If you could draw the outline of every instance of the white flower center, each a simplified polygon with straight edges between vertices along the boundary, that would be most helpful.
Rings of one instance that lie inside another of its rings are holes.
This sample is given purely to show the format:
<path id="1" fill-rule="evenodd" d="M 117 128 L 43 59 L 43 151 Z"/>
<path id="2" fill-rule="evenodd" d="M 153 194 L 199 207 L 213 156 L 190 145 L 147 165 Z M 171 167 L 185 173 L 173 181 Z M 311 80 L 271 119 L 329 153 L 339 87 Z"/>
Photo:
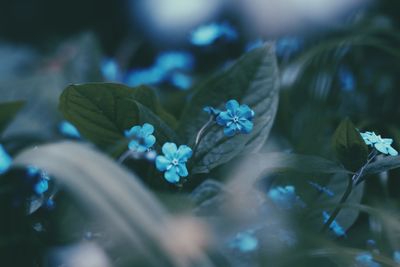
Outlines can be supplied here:
<path id="1" fill-rule="evenodd" d="M 179 163 L 179 160 L 174 158 L 171 162 L 173 166 L 174 164 L 176 167 Z"/>
<path id="2" fill-rule="evenodd" d="M 240 122 L 239 121 L 239 117 L 238 116 L 234 116 L 233 118 L 233 122 L 236 123 Z"/>

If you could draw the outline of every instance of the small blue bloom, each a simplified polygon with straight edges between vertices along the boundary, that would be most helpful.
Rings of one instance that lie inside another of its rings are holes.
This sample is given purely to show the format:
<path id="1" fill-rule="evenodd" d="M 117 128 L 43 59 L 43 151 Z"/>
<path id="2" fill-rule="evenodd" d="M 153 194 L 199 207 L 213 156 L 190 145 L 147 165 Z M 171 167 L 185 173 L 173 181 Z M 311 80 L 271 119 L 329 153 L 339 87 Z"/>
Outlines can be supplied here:
<path id="1" fill-rule="evenodd" d="M 260 47 L 264 45 L 265 42 L 261 39 L 257 39 L 255 40 L 250 42 L 246 45 L 245 50 L 247 52 L 248 52 L 255 49 Z"/>
<path id="2" fill-rule="evenodd" d="M 204 25 L 197 28 L 191 33 L 190 37 L 190 41 L 193 45 L 200 46 L 205 46 L 213 44 L 216 40 L 222 38 L 225 40 L 230 42 L 235 40 L 239 37 L 236 31 L 232 26 L 227 23 L 212 23 L 210 24 Z"/>
<path id="3" fill-rule="evenodd" d="M 257 249 L 259 241 L 258 240 L 254 235 L 254 231 L 250 230 L 240 232 L 235 235 L 233 239 L 229 242 L 229 247 L 233 249 L 237 249 L 242 252 L 245 253 L 253 251 Z"/>
<path id="4" fill-rule="evenodd" d="M 49 186 L 48 185 L 48 180 L 44 178 L 40 178 L 40 179 L 34 186 L 34 190 L 36 193 L 36 194 L 40 195 L 44 193 L 48 190 Z"/>
<path id="5" fill-rule="evenodd" d="M 125 132 L 125 136 L 133 139 L 130 141 L 128 146 L 130 150 L 141 153 L 145 152 L 151 148 L 155 143 L 156 142 L 156 138 L 152 135 L 154 131 L 154 127 L 150 124 L 146 123 L 142 125 L 144 126 L 137 126 L 139 125 L 134 126 L 129 130 Z"/>
<path id="6" fill-rule="evenodd" d="M 224 130 L 224 134 L 229 137 L 234 135 L 239 132 L 247 134 L 250 133 L 253 128 L 253 124 L 252 120 L 255 114 L 253 110 L 248 107 L 250 106 L 245 105 L 241 105 L 235 100 L 229 100 L 226 104 L 226 111 L 220 112 L 216 118 L 218 124 L 225 127 Z"/>
<path id="7" fill-rule="evenodd" d="M 400 251 L 395 251 L 393 254 L 393 259 L 395 262 L 400 264 Z"/>
<path id="8" fill-rule="evenodd" d="M 287 36 L 289 37 L 284 37 L 276 41 L 276 54 L 280 57 L 290 57 L 298 52 L 302 49 L 303 45 L 303 40 L 297 37 L 293 37 Z"/>
<path id="9" fill-rule="evenodd" d="M 398 152 L 393 148 L 391 146 L 393 142 L 393 139 L 385 138 L 383 138 L 379 135 L 377 135 L 373 132 L 368 132 L 368 131 L 364 133 L 360 133 L 366 144 L 371 146 L 378 150 L 379 152 L 393 156 L 397 156 Z"/>
<path id="10" fill-rule="evenodd" d="M 338 74 L 341 86 L 341 88 L 345 91 L 352 91 L 355 89 L 356 83 L 355 79 L 353 74 L 349 68 L 345 66 L 343 66 L 339 68 L 339 70 Z"/>
<path id="11" fill-rule="evenodd" d="M 333 197 L 335 195 L 329 188 L 325 187 L 322 186 L 317 183 L 310 181 L 309 180 L 309 184 L 315 188 L 319 191 L 326 194 L 327 195 L 331 197 Z"/>
<path id="12" fill-rule="evenodd" d="M 178 88 L 184 90 L 186 90 L 190 88 L 192 84 L 192 79 L 189 75 L 179 72 L 175 72 L 171 75 L 170 79 L 172 84 Z"/>
<path id="13" fill-rule="evenodd" d="M 184 177 L 188 176 L 188 171 L 186 167 L 186 163 L 192 155 L 192 149 L 186 145 L 182 145 L 177 148 L 176 144 L 167 142 L 162 146 L 162 151 L 165 155 L 160 155 L 156 157 L 156 168 L 160 171 L 165 172 L 164 177 L 168 182 L 173 183 L 177 183 L 180 181 L 180 177 Z"/>
<path id="14" fill-rule="evenodd" d="M 29 177 L 33 177 L 40 174 L 41 172 L 41 171 L 38 167 L 31 165 L 27 167 L 27 173 Z"/>
<path id="15" fill-rule="evenodd" d="M 74 125 L 67 121 L 62 121 L 59 126 L 59 130 L 63 135 L 75 138 L 80 138 L 80 134 L 76 127 Z"/>
<path id="16" fill-rule="evenodd" d="M 0 174 L 1 174 L 7 171 L 10 166 L 12 162 L 12 158 L 11 157 L 6 151 L 2 145 L 0 145 Z"/>
<path id="17" fill-rule="evenodd" d="M 49 198 L 46 202 L 46 207 L 47 209 L 52 210 L 55 208 L 56 204 L 52 198 Z"/>
<path id="18" fill-rule="evenodd" d="M 345 231 L 339 224 L 336 220 L 334 220 L 329 227 L 337 236 L 346 236 Z M 322 216 L 323 214 L 323 222 L 325 223 L 329 220 L 330 216 L 328 212 L 324 211 L 323 210 Z"/>
<path id="19" fill-rule="evenodd" d="M 115 81 L 120 81 L 122 75 L 121 74 L 120 68 L 118 64 L 114 59 L 110 58 L 106 59 L 104 59 L 101 64 L 101 71 L 104 78 L 108 81 L 112 81 L 117 82 Z"/>
<path id="20" fill-rule="evenodd" d="M 361 252 L 363 253 L 359 253 L 355 258 L 356 262 L 356 267 L 380 267 L 381 265 L 379 263 L 375 262 L 371 253 L 367 252 Z"/>
<path id="21" fill-rule="evenodd" d="M 285 187 L 279 186 L 275 187 L 269 190 L 268 195 L 268 196 L 274 203 L 276 205 L 280 208 L 286 210 L 290 209 L 296 206 L 303 207 L 305 207 L 305 205 L 298 195 L 296 195 L 295 188 L 294 186 L 289 185 L 287 186 L 283 186 Z"/>

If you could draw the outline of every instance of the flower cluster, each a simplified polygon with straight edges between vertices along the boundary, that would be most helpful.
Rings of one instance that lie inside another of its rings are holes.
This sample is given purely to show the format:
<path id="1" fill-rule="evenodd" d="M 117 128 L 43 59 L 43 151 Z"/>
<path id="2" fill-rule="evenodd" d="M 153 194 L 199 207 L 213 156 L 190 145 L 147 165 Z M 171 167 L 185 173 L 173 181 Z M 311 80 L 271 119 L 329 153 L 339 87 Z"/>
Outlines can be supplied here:
<path id="1" fill-rule="evenodd" d="M 128 147 L 132 151 L 139 152 L 137 153 L 142 153 L 147 151 L 155 144 L 156 140 L 156 138 L 152 135 L 154 131 L 154 127 L 150 124 L 146 123 L 142 125 L 144 126 L 138 126 L 140 125 L 133 126 L 130 130 L 126 131 L 125 132 L 125 136 L 132 139 L 129 143 Z"/>
<path id="2" fill-rule="evenodd" d="M 388 138 L 383 138 L 379 135 L 377 135 L 373 132 L 368 132 L 368 131 L 364 133 L 361 133 L 361 135 L 367 145 L 369 145 L 384 154 L 387 154 L 393 156 L 397 156 L 398 152 L 393 148 L 391 146 L 393 142 L 393 140 Z"/>
<path id="3" fill-rule="evenodd" d="M 210 107 L 205 107 L 204 110 L 205 111 L 216 118 L 217 124 L 224 127 L 224 134 L 229 137 L 233 136 L 238 133 L 242 133 L 246 134 L 250 133 L 253 128 L 253 123 L 252 121 L 255 115 L 255 113 L 249 106 L 244 104 L 240 105 L 236 100 L 229 100 L 225 106 L 227 110 L 223 111 Z"/>

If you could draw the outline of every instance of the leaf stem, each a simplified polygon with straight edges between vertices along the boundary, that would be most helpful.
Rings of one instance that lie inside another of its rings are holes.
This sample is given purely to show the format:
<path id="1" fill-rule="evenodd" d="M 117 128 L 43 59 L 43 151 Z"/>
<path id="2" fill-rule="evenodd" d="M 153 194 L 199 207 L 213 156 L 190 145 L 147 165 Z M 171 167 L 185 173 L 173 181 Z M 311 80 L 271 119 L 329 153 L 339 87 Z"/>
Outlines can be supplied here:
<path id="1" fill-rule="evenodd" d="M 193 155 L 195 155 L 197 151 L 199 145 L 201 141 L 204 136 L 211 128 L 210 126 L 213 124 L 214 120 L 214 116 L 210 116 L 209 120 L 205 123 L 199 131 L 196 136 L 195 142 L 193 150 Z"/>
<path id="2" fill-rule="evenodd" d="M 362 176 L 365 169 L 368 165 L 377 155 L 377 151 L 374 149 L 369 155 L 366 164 L 363 165 L 359 171 L 355 173 L 352 177 L 349 177 L 348 184 L 346 189 L 340 200 L 338 205 L 330 216 L 329 218 L 324 225 L 322 229 L 322 233 L 323 232 L 327 230 L 338 215 L 341 209 L 341 207 L 346 201 L 350 195 L 354 186 L 356 186 L 361 182 L 359 181 Z"/>

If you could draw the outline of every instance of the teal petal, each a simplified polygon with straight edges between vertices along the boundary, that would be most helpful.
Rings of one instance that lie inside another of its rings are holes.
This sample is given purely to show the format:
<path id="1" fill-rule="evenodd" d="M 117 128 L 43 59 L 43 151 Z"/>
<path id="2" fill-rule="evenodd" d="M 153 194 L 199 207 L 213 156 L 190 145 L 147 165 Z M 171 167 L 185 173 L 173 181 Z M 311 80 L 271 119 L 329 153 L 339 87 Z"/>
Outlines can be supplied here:
<path id="1" fill-rule="evenodd" d="M 216 120 L 218 124 L 223 126 L 227 124 L 227 122 L 231 121 L 232 119 L 232 118 L 228 112 L 222 112 L 217 116 Z"/>
<path id="2" fill-rule="evenodd" d="M 164 173 L 164 177 L 168 182 L 173 183 L 178 183 L 180 179 L 179 174 L 178 176 L 176 168 L 170 168 L 169 170 Z"/>
<path id="3" fill-rule="evenodd" d="M 187 161 L 192 155 L 192 149 L 189 147 L 185 145 L 180 145 L 177 152 L 177 158 L 181 161 Z"/>
<path id="4" fill-rule="evenodd" d="M 241 132 L 247 134 L 251 132 L 253 128 L 253 123 L 251 121 L 247 120 L 241 120 L 240 123 L 242 125 Z"/>
<path id="5" fill-rule="evenodd" d="M 138 147 L 136 151 L 137 152 L 142 153 L 146 152 L 148 148 L 146 146 L 142 145 L 138 145 Z"/>
<path id="6" fill-rule="evenodd" d="M 235 112 L 239 107 L 239 103 L 235 100 L 229 100 L 226 104 L 227 111 L 228 110 L 230 110 L 234 112 L 235 114 Z"/>
<path id="7" fill-rule="evenodd" d="M 148 135 L 150 136 L 145 137 L 144 142 L 145 146 L 148 148 L 152 147 L 155 143 L 156 142 L 156 138 L 152 135 Z"/>
<path id="8" fill-rule="evenodd" d="M 398 154 L 398 152 L 393 148 L 389 146 L 388 149 L 388 153 L 392 156 L 397 156 Z"/>
<path id="9" fill-rule="evenodd" d="M 125 132 L 125 136 L 127 137 L 138 136 L 141 129 L 141 127 L 139 126 L 133 126 L 130 130 L 126 131 Z"/>
<path id="10" fill-rule="evenodd" d="M 161 155 L 156 157 L 156 167 L 159 171 L 163 171 L 167 170 L 168 166 L 171 164 L 170 160 L 169 160 L 164 156 Z"/>
<path id="11" fill-rule="evenodd" d="M 177 167 L 177 172 L 179 176 L 183 177 L 187 177 L 188 175 L 188 171 L 186 167 L 186 165 L 181 163 L 181 165 L 180 163 Z"/>
<path id="12" fill-rule="evenodd" d="M 133 151 L 137 151 L 139 147 L 139 142 L 138 144 L 137 140 L 131 140 L 128 145 L 128 148 Z"/>
<path id="13" fill-rule="evenodd" d="M 388 154 L 388 150 L 386 145 L 382 143 L 375 143 L 374 145 L 377 150 L 382 153 L 387 154 Z"/>
<path id="14" fill-rule="evenodd" d="M 224 134 L 229 137 L 233 136 L 235 134 L 236 130 L 236 125 L 232 123 L 230 126 L 224 128 Z"/>
<path id="15" fill-rule="evenodd" d="M 393 139 L 387 138 L 382 138 L 381 142 L 387 145 L 391 145 L 393 143 Z"/>
<path id="16" fill-rule="evenodd" d="M 250 109 L 250 107 L 246 105 L 241 105 L 239 109 L 238 114 L 241 117 L 243 117 L 247 119 L 252 119 L 254 116 L 254 111 Z"/>
<path id="17" fill-rule="evenodd" d="M 164 144 L 162 148 L 162 151 L 167 158 L 172 158 L 174 157 L 176 152 L 177 152 L 177 147 L 175 143 L 168 142 Z"/>
<path id="18" fill-rule="evenodd" d="M 144 135 L 142 136 L 147 136 L 153 134 L 154 130 L 154 127 L 150 124 L 146 123 L 144 124 L 143 125 L 141 131 L 141 133 Z"/>

